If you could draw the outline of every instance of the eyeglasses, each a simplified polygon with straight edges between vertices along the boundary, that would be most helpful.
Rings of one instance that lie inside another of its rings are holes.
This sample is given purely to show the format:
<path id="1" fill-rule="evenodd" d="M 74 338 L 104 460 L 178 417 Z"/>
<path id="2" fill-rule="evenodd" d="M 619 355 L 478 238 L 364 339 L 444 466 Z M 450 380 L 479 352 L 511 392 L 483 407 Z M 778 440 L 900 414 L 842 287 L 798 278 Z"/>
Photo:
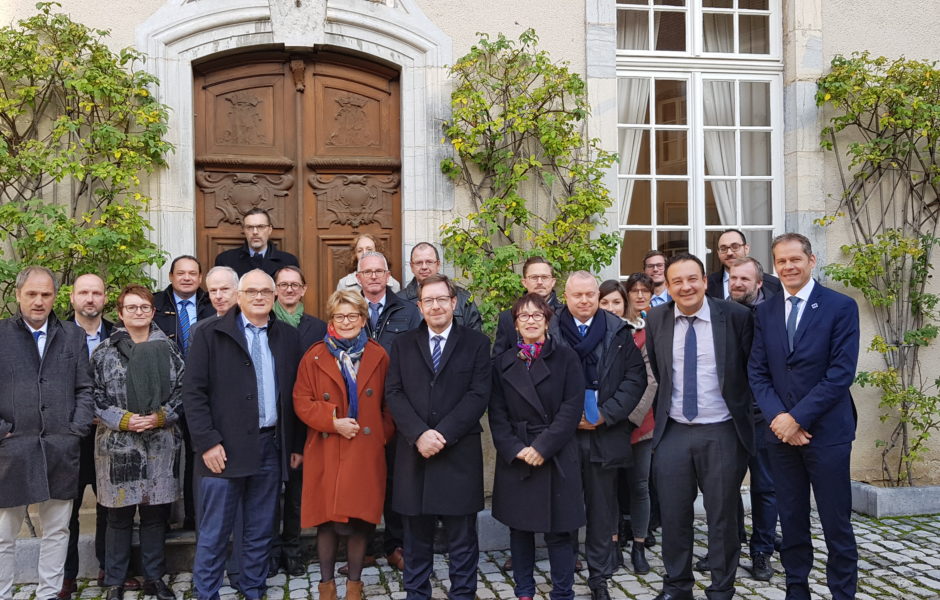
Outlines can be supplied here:
<path id="1" fill-rule="evenodd" d="M 539 283 L 550 281 L 554 277 L 550 275 L 529 275 L 524 278 L 528 280 Z"/>
<path id="2" fill-rule="evenodd" d="M 282 282 L 277 284 L 277 287 L 282 290 L 297 290 L 303 288 L 305 284 L 297 282 Z"/>
<path id="3" fill-rule="evenodd" d="M 358 313 L 351 313 L 347 314 L 333 314 L 331 318 L 336 323 L 341 323 L 348 322 L 353 323 L 362 318 L 362 315 Z"/>
<path id="4" fill-rule="evenodd" d="M 427 267 L 431 267 L 440 262 L 439 260 L 426 260 L 422 261 L 411 261 L 412 267 L 423 268 Z"/>
<path id="5" fill-rule="evenodd" d="M 135 313 L 148 314 L 155 308 L 151 305 L 146 304 L 142 305 L 123 305 L 122 310 L 129 312 Z"/>
<path id="6" fill-rule="evenodd" d="M 252 232 L 258 232 L 263 231 L 271 227 L 271 225 L 246 225 L 242 227 L 245 231 Z"/>
<path id="7" fill-rule="evenodd" d="M 730 251 L 736 252 L 743 248 L 745 244 L 737 243 L 731 243 L 733 244 L 719 246 L 718 249 L 719 253 L 724 254 Z"/>
<path id="8" fill-rule="evenodd" d="M 665 267 L 665 263 L 660 263 L 662 264 L 648 264 L 645 266 L 645 270 L 653 270 L 651 271 L 659 270 L 663 270 Z"/>
<path id="9" fill-rule="evenodd" d="M 638 295 L 651 295 L 650 291 L 644 288 L 640 287 L 635 287 L 628 292 L 629 294 Z"/>
<path id="10" fill-rule="evenodd" d="M 370 270 L 358 271 L 358 274 L 364 277 L 370 278 L 371 277 L 380 277 L 388 273 L 388 270 L 381 270 L 375 269 L 377 270 Z"/>
<path id="11" fill-rule="evenodd" d="M 528 321 L 541 322 L 545 319 L 545 315 L 542 313 L 530 313 L 532 314 L 524 313 L 519 313 L 516 318 L 520 321 Z"/>
<path id="12" fill-rule="evenodd" d="M 255 298 L 260 297 L 266 299 L 273 297 L 274 293 L 274 290 L 268 289 L 256 289 L 250 288 L 246 290 L 241 290 L 238 292 L 244 294 L 250 298 Z"/>
<path id="13" fill-rule="evenodd" d="M 420 303 L 425 307 L 430 308 L 436 304 L 444 306 L 451 300 L 451 296 L 439 296 L 441 297 L 421 298 Z"/>

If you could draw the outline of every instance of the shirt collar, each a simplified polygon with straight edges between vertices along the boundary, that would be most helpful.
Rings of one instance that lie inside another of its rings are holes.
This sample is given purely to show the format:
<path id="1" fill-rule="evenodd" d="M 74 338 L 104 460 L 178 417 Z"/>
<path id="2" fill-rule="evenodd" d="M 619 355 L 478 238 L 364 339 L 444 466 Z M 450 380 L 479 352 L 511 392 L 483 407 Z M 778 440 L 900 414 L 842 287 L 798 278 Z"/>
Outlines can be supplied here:
<path id="1" fill-rule="evenodd" d="M 249 246 L 248 247 L 249 256 L 261 255 L 259 256 L 264 257 L 268 251 L 269 245 L 266 245 L 265 247 L 257 251 Z"/>
<path id="2" fill-rule="evenodd" d="M 381 310 L 385 306 L 387 297 L 387 292 L 383 293 L 382 297 L 378 300 L 374 302 L 370 300 L 367 299 L 367 303 L 375 303 L 379 304 Z"/>
<path id="3" fill-rule="evenodd" d="M 796 296 L 804 303 L 808 302 L 810 296 L 815 286 L 815 282 L 813 278 L 810 278 L 808 282 L 795 294 L 790 294 L 784 287 L 784 298 L 785 302 L 788 301 L 791 296 Z"/>
<path id="4" fill-rule="evenodd" d="M 244 313 L 240 313 L 238 317 L 241 323 L 243 329 L 247 329 L 249 325 L 256 327 L 263 330 L 267 328 L 268 322 L 263 326 L 259 327 L 253 324 L 245 317 Z"/>
<path id="5" fill-rule="evenodd" d="M 189 301 L 193 307 L 195 305 L 195 293 L 194 295 L 184 299 L 177 295 L 176 291 L 172 291 L 175 305 L 178 307 L 181 302 L 185 301 Z"/>
<path id="6" fill-rule="evenodd" d="M 695 317 L 706 322 L 710 322 L 710 308 L 708 298 L 706 297 L 703 302 L 702 307 L 692 315 L 687 315 L 681 312 L 677 306 L 674 307 L 674 314 L 676 319 L 683 317 Z"/>
<path id="7" fill-rule="evenodd" d="M 48 318 L 39 329 L 34 329 L 24 318 L 24 323 L 27 327 L 30 332 L 34 332 L 39 331 L 46 335 L 48 330 Z"/>
<path id="8" fill-rule="evenodd" d="M 435 333 L 432 329 L 428 328 L 429 341 L 436 336 L 440 336 L 444 338 L 443 341 L 445 344 L 452 330 L 453 324 L 452 320 L 450 324 L 442 333 Z"/>
<path id="9" fill-rule="evenodd" d="M 572 318 L 576 327 L 583 325 L 590 327 L 597 313 L 595 313 L 595 315 L 583 322 L 578 319 L 572 315 Z"/>

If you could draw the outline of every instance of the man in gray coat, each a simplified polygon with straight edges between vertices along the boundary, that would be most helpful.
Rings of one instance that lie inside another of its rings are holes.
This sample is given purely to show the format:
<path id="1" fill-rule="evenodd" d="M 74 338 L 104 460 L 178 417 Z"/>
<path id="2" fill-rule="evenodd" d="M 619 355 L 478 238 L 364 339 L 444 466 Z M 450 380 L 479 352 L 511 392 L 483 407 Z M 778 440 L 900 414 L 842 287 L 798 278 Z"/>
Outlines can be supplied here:
<path id="1" fill-rule="evenodd" d="M 78 487 L 80 440 L 90 429 L 94 413 L 94 405 L 85 336 L 80 328 L 61 323 L 52 312 L 57 287 L 50 270 L 35 266 L 26 268 L 18 274 L 15 284 L 19 310 L 15 316 L 0 321 L 0 371 L 6 380 L 0 388 L 0 600 L 12 600 L 15 542 L 30 504 L 39 515 L 43 534 L 40 546 L 36 598 L 43 600 L 54 598 L 62 586 L 69 533 L 68 527 L 72 506 Z"/>

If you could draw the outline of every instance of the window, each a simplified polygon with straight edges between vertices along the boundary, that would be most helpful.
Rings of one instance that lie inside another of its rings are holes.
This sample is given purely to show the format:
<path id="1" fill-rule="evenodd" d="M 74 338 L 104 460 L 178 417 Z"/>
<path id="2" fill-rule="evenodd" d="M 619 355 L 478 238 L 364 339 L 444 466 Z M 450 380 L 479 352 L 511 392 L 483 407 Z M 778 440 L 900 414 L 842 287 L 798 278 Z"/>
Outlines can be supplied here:
<path id="1" fill-rule="evenodd" d="M 745 231 L 753 254 L 770 272 L 769 245 L 774 233 L 782 230 L 783 211 L 782 134 L 782 63 L 779 58 L 780 0 L 617 0 L 618 24 L 618 190 L 620 227 L 624 235 L 620 270 L 622 278 L 642 269 L 642 256 L 651 248 L 658 248 L 668 255 L 689 251 L 702 258 L 710 272 L 721 267 L 716 254 L 709 254 L 723 230 L 733 227 Z"/>

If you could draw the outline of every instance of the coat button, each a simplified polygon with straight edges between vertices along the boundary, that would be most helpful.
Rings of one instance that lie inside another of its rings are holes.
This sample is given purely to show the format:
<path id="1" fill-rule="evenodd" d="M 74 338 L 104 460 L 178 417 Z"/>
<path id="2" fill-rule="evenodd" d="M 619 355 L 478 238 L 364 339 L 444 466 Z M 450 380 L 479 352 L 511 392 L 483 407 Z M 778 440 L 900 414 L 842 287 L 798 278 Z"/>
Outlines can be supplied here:
<path id="1" fill-rule="evenodd" d="M 250 361 L 246 361 L 242 364 L 244 364 L 244 366 L 249 366 L 251 365 Z"/>
<path id="2" fill-rule="evenodd" d="M 371 433 L 371 428 L 367 426 L 362 429 L 364 435 L 370 435 Z"/>
<path id="3" fill-rule="evenodd" d="M 325 432 L 321 432 L 321 436 L 324 440 L 325 439 L 329 437 L 329 433 Z"/>
<path id="4" fill-rule="evenodd" d="M 325 400 L 329 400 L 330 398 L 330 394 L 328 393 L 324 393 L 323 395 L 323 399 Z"/>
<path id="5" fill-rule="evenodd" d="M 371 396 L 373 395 L 373 391 L 371 388 L 367 388 L 365 392 L 366 396 Z"/>

